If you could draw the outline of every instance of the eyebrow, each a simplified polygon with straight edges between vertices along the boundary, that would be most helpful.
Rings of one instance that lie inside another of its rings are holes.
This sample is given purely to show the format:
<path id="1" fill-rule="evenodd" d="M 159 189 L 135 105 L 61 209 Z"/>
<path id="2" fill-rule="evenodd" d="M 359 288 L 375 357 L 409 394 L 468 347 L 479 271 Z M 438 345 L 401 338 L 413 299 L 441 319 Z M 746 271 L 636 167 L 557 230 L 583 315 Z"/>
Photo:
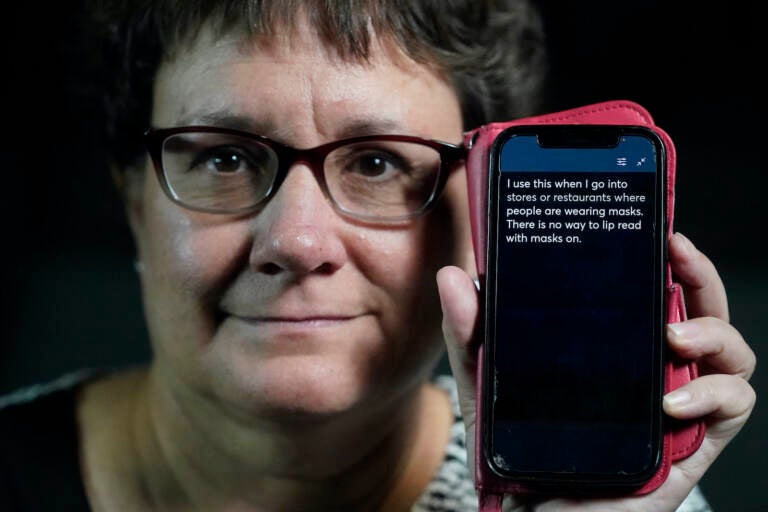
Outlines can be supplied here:
<path id="1" fill-rule="evenodd" d="M 395 134 L 402 135 L 411 134 L 404 128 L 402 124 L 392 119 L 376 117 L 371 116 L 357 119 L 353 119 L 343 125 L 339 130 L 337 134 L 339 138 L 349 138 L 357 136 L 374 135 L 386 135 Z"/>
<path id="2" fill-rule="evenodd" d="M 247 116 L 236 114 L 228 110 L 209 112 L 193 113 L 183 116 L 176 121 L 177 126 L 192 126 L 197 125 L 212 126 L 256 133 L 261 134 L 271 134 L 278 131 L 277 127 L 271 122 L 259 122 L 252 118 Z"/>
<path id="3" fill-rule="evenodd" d="M 193 113 L 180 117 L 176 122 L 176 126 L 191 126 L 196 125 L 213 126 L 243 131 L 265 136 L 276 140 L 285 141 L 290 138 L 289 132 L 270 121 L 259 121 L 249 116 L 238 114 L 225 109 L 217 111 Z M 417 135 L 397 121 L 390 118 L 374 116 L 365 116 L 350 119 L 342 123 L 334 135 L 335 139 L 344 139 L 358 136 L 375 135 Z"/>

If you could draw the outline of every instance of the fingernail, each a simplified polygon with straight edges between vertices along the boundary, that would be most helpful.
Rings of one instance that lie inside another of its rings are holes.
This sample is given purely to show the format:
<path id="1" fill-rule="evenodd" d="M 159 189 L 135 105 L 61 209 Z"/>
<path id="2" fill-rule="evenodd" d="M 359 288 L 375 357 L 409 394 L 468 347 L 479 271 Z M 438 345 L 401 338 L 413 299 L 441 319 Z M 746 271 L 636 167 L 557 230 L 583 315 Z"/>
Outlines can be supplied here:
<path id="1" fill-rule="evenodd" d="M 675 323 L 666 324 L 669 331 L 668 336 L 677 342 L 683 342 L 695 339 L 699 332 L 699 328 L 694 323 L 686 322 L 679 322 Z"/>
<path id="2" fill-rule="evenodd" d="M 681 322 L 674 322 L 667 324 L 667 328 L 668 327 L 673 330 L 671 331 L 673 332 L 679 336 L 681 336 L 686 333 L 685 332 L 685 324 Z"/>
<path id="3" fill-rule="evenodd" d="M 674 335 L 678 337 L 684 337 L 685 331 L 686 333 L 685 325 L 682 323 L 669 323 L 667 325 Z"/>
<path id="4" fill-rule="evenodd" d="M 675 390 L 665 395 L 663 399 L 665 403 L 669 406 L 674 407 L 678 407 L 690 401 L 692 397 L 691 393 L 685 390 Z"/>
<path id="5" fill-rule="evenodd" d="M 695 250 L 695 247 L 691 241 L 686 236 L 679 232 L 676 232 L 675 235 L 680 238 L 683 243 L 683 248 L 686 253 L 690 253 Z"/>

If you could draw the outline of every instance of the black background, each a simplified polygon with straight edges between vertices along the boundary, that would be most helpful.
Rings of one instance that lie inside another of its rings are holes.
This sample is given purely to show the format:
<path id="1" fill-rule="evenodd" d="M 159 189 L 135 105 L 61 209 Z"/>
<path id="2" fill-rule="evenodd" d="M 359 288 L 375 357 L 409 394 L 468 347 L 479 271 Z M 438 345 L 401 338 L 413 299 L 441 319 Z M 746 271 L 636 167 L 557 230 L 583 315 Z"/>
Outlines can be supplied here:
<path id="1" fill-rule="evenodd" d="M 766 152 L 763 103 L 765 30 L 755 3 L 738 1 L 716 4 L 653 1 L 619 2 L 541 2 L 550 38 L 552 72 L 545 111 L 612 99 L 631 99 L 645 106 L 675 141 L 679 157 L 675 227 L 690 237 L 717 264 L 729 293 L 732 320 L 758 354 L 758 369 L 751 382 L 758 392 L 758 403 L 750 421 L 708 472 L 701 485 L 716 511 L 768 510 L 766 466 L 768 419 L 759 398 L 767 380 L 759 359 L 766 346 L 768 269 L 765 264 L 766 203 Z M 0 393 L 47 379 L 82 366 L 119 365 L 146 360 L 148 352 L 137 280 L 132 270 L 133 247 L 103 159 L 103 132 L 100 122 L 101 110 L 89 82 L 94 72 L 85 56 L 89 43 L 78 33 L 79 2 L 20 3 L 4 13 L 2 75 L 2 209 L 2 342 L 0 346 Z"/>

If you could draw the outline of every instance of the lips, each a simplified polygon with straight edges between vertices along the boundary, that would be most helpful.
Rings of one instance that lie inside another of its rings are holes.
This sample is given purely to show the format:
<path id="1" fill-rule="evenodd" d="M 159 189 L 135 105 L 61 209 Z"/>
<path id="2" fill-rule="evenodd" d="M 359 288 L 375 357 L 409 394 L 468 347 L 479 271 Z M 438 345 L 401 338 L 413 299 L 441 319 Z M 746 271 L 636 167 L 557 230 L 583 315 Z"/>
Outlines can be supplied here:
<path id="1" fill-rule="evenodd" d="M 319 343 L 323 345 L 334 344 L 341 334 L 347 335 L 353 332 L 353 326 L 357 324 L 356 320 L 365 315 L 313 314 L 311 315 L 285 315 L 251 316 L 229 315 L 229 319 L 223 323 L 233 329 L 246 339 L 256 342 L 260 345 L 278 343 L 285 341 L 298 341 Z"/>
<path id="2" fill-rule="evenodd" d="M 312 331 L 320 329 L 328 329 L 347 325 L 357 319 L 366 315 L 350 314 L 328 313 L 314 313 L 301 315 L 287 314 L 280 314 L 260 315 L 252 316 L 248 315 L 230 314 L 231 318 L 263 332 L 287 332 Z"/>
<path id="3" fill-rule="evenodd" d="M 326 331 L 330 332 L 333 328 L 344 328 L 356 325 L 363 319 L 380 316 L 380 309 L 370 296 L 361 297 L 353 290 L 329 286 L 323 282 L 306 280 L 299 284 L 282 289 L 272 289 L 268 284 L 246 280 L 240 281 L 217 303 L 219 322 L 226 322 L 247 330 L 249 336 L 266 336 L 295 333 L 320 333 Z"/>
<path id="4" fill-rule="evenodd" d="M 281 315 L 279 316 L 266 316 L 248 317 L 233 315 L 245 322 L 259 326 L 276 325 L 317 327 L 332 326 L 352 320 L 359 315 L 316 314 L 318 315 L 300 316 Z"/>

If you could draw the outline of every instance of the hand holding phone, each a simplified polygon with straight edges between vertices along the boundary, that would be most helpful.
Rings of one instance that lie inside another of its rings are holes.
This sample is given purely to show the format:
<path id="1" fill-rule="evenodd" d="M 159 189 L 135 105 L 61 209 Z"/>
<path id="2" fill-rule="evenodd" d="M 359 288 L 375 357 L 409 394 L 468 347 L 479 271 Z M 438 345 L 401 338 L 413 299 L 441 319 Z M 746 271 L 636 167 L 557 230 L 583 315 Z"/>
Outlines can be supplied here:
<path id="1" fill-rule="evenodd" d="M 473 328 L 480 308 L 480 327 L 484 327 L 482 318 L 490 263 L 487 252 L 489 244 L 489 178 L 492 147 L 502 131 L 515 125 L 590 124 L 643 126 L 651 130 L 660 137 L 665 146 L 666 186 L 663 196 L 664 222 L 660 228 L 665 231 L 665 242 L 671 235 L 674 215 L 676 154 L 673 142 L 642 106 L 630 101 L 617 100 L 598 103 L 528 118 L 485 125 L 466 133 L 465 143 L 469 149 L 467 157 L 467 177 L 470 217 L 477 272 L 481 285 L 481 293 L 476 297 L 470 279 L 459 269 L 445 268 L 437 275 L 447 321 L 444 325 L 451 363 L 461 393 L 476 392 L 475 400 L 467 399 L 461 402 L 467 428 L 469 456 L 475 467 L 475 480 L 479 509 L 485 512 L 500 511 L 503 496 L 512 494 L 517 497 L 543 492 L 536 500 L 576 494 L 599 498 L 599 504 L 607 496 L 631 498 L 628 502 L 617 501 L 618 506 L 643 506 L 647 501 L 637 497 L 659 490 L 647 498 L 653 503 L 679 503 L 686 484 L 678 478 L 667 486 L 663 486 L 674 465 L 682 467 L 692 464 L 686 471 L 701 474 L 715 457 L 699 450 L 706 433 L 704 417 L 674 414 L 676 419 L 663 418 L 661 460 L 657 471 L 645 484 L 605 486 L 577 482 L 541 489 L 535 481 L 501 475 L 493 470 L 484 454 L 487 425 L 480 419 L 486 417 L 485 403 L 490 391 L 485 378 L 487 341 L 482 330 Z M 669 248 L 674 259 L 666 264 L 664 289 L 667 321 L 680 322 L 687 319 L 681 288 L 671 270 L 681 271 L 682 244 Z M 663 362 L 663 391 L 669 392 L 682 386 L 697 386 L 698 365 L 687 357 L 683 359 L 669 351 Z M 703 265 L 695 271 L 698 277 L 689 276 L 688 262 L 681 277 L 683 284 L 694 282 L 704 274 L 713 279 L 712 270 Z M 729 351 L 744 353 L 743 340 L 734 339 L 729 342 Z M 712 361 L 713 367 L 732 374 L 733 369 L 721 368 L 719 361 Z M 694 305 L 691 314 L 700 316 L 708 314 Z M 734 377 L 733 381 L 744 383 L 742 379 Z"/>

